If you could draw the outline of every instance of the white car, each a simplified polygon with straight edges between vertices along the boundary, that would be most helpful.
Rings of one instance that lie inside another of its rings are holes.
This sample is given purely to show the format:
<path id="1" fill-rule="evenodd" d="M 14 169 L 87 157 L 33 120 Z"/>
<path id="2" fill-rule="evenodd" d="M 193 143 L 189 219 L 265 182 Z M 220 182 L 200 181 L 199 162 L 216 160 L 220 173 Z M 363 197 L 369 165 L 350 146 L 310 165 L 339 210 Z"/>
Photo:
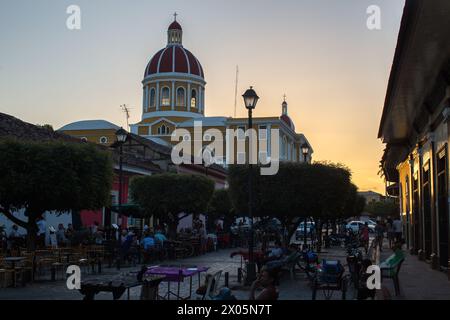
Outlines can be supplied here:
<path id="1" fill-rule="evenodd" d="M 241 218 L 237 218 L 233 224 L 232 223 L 231 230 L 233 234 L 236 234 L 240 232 L 238 231 L 247 232 L 250 230 L 250 219 L 247 217 L 243 217 Z"/>
<path id="2" fill-rule="evenodd" d="M 352 221 L 346 225 L 346 229 L 350 229 L 351 231 L 355 233 L 359 232 L 360 228 L 362 228 L 365 224 L 365 222 L 361 221 Z M 375 231 L 375 225 L 368 223 L 369 231 L 370 233 L 374 233 Z"/>
<path id="3" fill-rule="evenodd" d="M 310 236 L 311 234 L 315 229 L 315 224 L 312 222 L 308 221 L 306 224 L 306 232 L 307 236 Z M 304 224 L 302 221 L 298 227 L 296 231 L 296 237 L 297 239 L 304 236 Z"/>

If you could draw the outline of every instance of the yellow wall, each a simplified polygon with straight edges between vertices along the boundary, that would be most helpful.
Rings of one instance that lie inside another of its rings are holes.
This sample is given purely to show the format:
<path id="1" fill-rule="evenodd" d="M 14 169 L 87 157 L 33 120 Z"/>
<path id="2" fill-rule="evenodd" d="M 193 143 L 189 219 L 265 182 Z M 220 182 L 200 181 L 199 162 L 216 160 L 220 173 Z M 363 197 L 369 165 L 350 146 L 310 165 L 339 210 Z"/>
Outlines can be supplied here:
<path id="1" fill-rule="evenodd" d="M 101 130 L 80 130 L 60 131 L 62 132 L 69 135 L 79 138 L 87 138 L 88 141 L 94 143 L 101 144 L 100 142 L 100 138 L 102 137 L 106 137 L 108 141 L 106 144 L 103 144 L 108 146 L 116 142 L 116 134 L 115 136 L 116 130 L 114 129 L 103 129 Z"/>

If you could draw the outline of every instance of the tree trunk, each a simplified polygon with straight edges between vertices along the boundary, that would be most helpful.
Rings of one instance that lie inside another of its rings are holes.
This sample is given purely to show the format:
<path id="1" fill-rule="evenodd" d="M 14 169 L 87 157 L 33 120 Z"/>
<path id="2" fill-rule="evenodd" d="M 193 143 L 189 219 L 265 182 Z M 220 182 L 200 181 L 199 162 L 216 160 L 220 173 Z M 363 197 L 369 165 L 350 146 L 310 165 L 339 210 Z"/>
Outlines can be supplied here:
<path id="1" fill-rule="evenodd" d="M 323 220 L 319 218 L 317 230 L 318 244 L 318 250 L 316 251 L 320 252 L 322 247 L 322 236 Z"/>
<path id="2" fill-rule="evenodd" d="M 72 210 L 72 224 L 74 229 L 77 230 L 81 230 L 82 228 L 82 223 L 81 216 L 79 211 Z"/>
<path id="3" fill-rule="evenodd" d="M 33 251 L 36 249 L 37 235 L 37 231 L 35 228 L 31 227 L 27 228 L 27 248 L 29 251 Z"/>
<path id="4" fill-rule="evenodd" d="M 174 222 L 172 221 L 168 223 L 168 234 L 170 239 L 175 240 L 177 235 L 177 233 L 178 221 Z"/>
<path id="5" fill-rule="evenodd" d="M 291 221 L 291 222 L 288 227 L 288 240 L 290 243 L 290 240 L 296 231 L 300 223 L 300 220 L 296 222 Z"/>
<path id="6" fill-rule="evenodd" d="M 36 236 L 38 229 L 36 223 L 36 218 L 40 215 L 32 214 L 26 210 L 24 215 L 28 217 L 28 222 L 23 221 L 19 219 L 10 212 L 8 208 L 4 208 L 0 207 L 0 213 L 2 213 L 11 221 L 15 224 L 27 230 L 27 246 L 28 250 L 35 250 L 36 246 Z"/>

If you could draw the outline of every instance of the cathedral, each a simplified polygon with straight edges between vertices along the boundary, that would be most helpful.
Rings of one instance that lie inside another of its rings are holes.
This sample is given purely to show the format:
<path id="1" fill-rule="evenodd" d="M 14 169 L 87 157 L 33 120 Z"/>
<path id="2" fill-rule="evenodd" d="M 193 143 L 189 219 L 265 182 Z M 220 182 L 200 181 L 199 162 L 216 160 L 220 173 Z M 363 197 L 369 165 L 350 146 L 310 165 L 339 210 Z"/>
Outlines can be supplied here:
<path id="1" fill-rule="evenodd" d="M 174 131 L 188 132 L 193 137 L 195 128 L 200 122 L 203 131 L 208 131 L 212 129 L 225 135 L 226 131 L 231 129 L 238 133 L 234 138 L 238 143 L 246 140 L 245 136 L 239 135 L 239 131 L 246 132 L 248 122 L 248 118 L 216 117 L 205 116 L 206 110 L 205 102 L 206 86 L 204 69 L 196 56 L 183 46 L 183 29 L 176 19 L 169 26 L 167 32 L 167 45 L 153 55 L 146 66 L 142 83 L 143 88 L 142 111 L 142 117 L 140 122 L 130 125 L 130 132 L 159 144 L 169 147 L 178 144 L 179 140 L 173 140 Z M 261 117 L 253 118 L 253 127 L 258 133 L 258 156 L 265 155 L 267 160 L 275 153 L 273 148 L 278 148 L 276 153 L 280 161 L 311 162 L 313 149 L 306 138 L 302 133 L 296 133 L 295 126 L 288 114 L 288 105 L 285 99 L 281 105 L 281 115 L 270 117 Z M 115 132 L 118 127 L 111 123 L 101 120 L 90 120 L 71 123 L 58 130 L 88 141 L 106 145 L 110 145 L 115 142 Z M 215 156 L 214 163 L 221 165 L 227 164 L 229 155 L 224 153 Z M 206 135 L 202 135 L 202 147 L 206 146 L 213 140 Z M 278 131 L 279 140 L 274 144 L 271 135 L 274 130 Z M 235 151 L 234 158 L 239 160 L 240 156 L 244 156 Z M 181 137 L 181 140 L 191 139 L 188 137 Z M 194 153 L 193 157 L 203 156 Z M 224 145 L 227 139 L 223 139 Z"/>

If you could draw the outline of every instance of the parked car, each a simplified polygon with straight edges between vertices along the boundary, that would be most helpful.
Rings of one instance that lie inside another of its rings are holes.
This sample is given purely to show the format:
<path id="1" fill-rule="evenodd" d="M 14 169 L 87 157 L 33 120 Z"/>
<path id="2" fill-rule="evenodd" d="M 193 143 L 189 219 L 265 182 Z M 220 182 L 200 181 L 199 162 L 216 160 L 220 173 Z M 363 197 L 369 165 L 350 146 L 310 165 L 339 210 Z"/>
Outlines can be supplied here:
<path id="1" fill-rule="evenodd" d="M 315 228 L 315 223 L 313 222 L 308 221 L 306 224 L 306 234 L 307 236 L 311 235 L 314 232 Z M 296 237 L 297 239 L 303 237 L 305 229 L 304 231 L 305 226 L 303 221 L 298 227 L 296 231 Z"/>
<path id="2" fill-rule="evenodd" d="M 230 228 L 232 233 L 234 234 L 238 234 L 240 232 L 246 232 L 250 230 L 250 218 L 246 217 L 240 217 L 242 218 L 237 218 Z"/>
<path id="3" fill-rule="evenodd" d="M 360 228 L 362 228 L 365 224 L 365 222 L 361 221 L 352 221 L 346 225 L 346 229 L 350 229 L 351 231 L 355 233 L 359 232 Z M 374 233 L 375 231 L 375 225 L 370 223 L 368 223 L 369 231 L 370 233 Z"/>
<path id="4" fill-rule="evenodd" d="M 278 219 L 274 218 L 270 219 L 263 219 L 254 223 L 254 226 L 253 224 L 255 230 L 258 230 L 275 233 L 282 234 L 283 228 L 282 224 L 281 223 Z"/>

